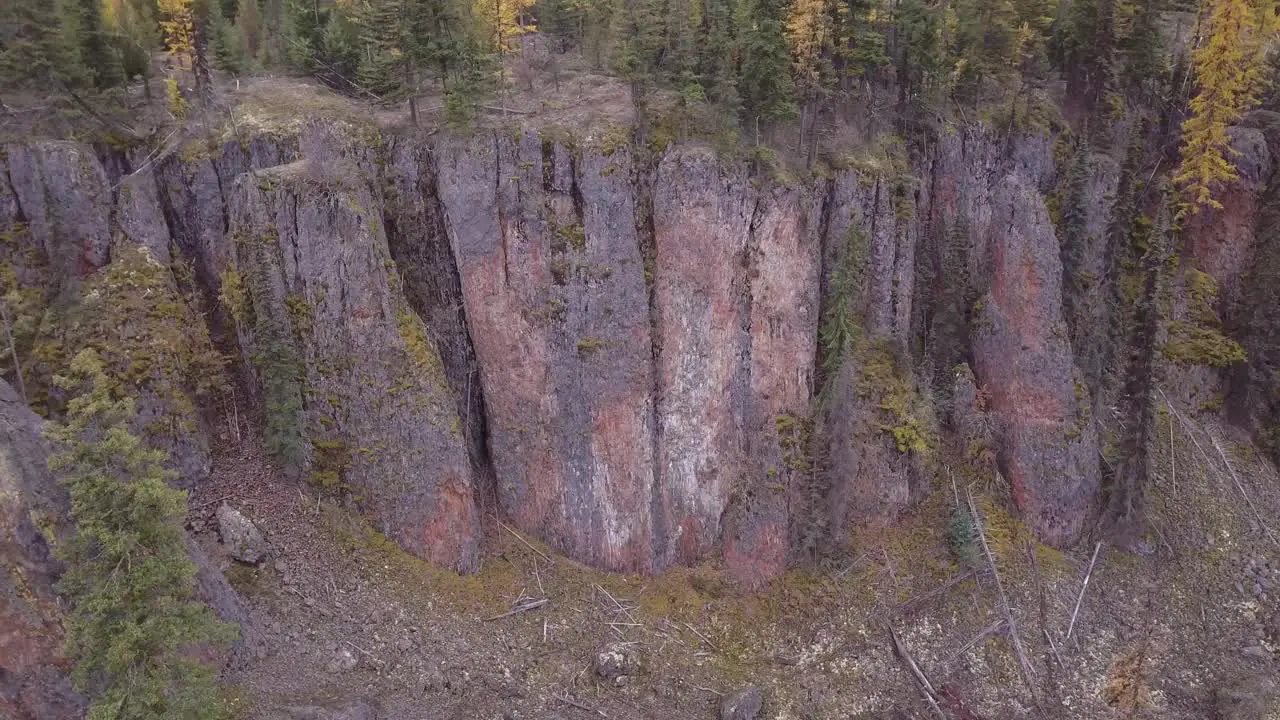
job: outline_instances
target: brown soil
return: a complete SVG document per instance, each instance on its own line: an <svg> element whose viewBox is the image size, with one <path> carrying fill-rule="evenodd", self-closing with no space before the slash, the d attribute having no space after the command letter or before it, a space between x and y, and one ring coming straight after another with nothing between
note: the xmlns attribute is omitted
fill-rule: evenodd
<svg viewBox="0 0 1280 720"><path fill-rule="evenodd" d="M795 570L756 595L739 594L712 566L676 569L658 577L617 577L586 569L490 519L483 569L475 576L460 576L428 566L398 550L341 503L281 478L265 463L256 442L223 440L212 479L192 496L192 526L248 601L263 641L240 666L226 669L251 718L289 717L279 709L365 696L379 702L385 718L714 718L722 696L753 683L764 689L764 718L930 717L909 667L893 651L890 626L931 683L948 718L1213 718L1214 690L1275 668L1274 648L1262 636L1262 625L1277 609L1276 591L1263 600L1237 588L1249 559L1280 564L1280 550L1258 520L1280 517L1275 473L1248 448L1228 443L1221 428L1178 423L1171 448L1166 413L1151 504L1153 554L1143 557L1102 546L1070 638L1065 637L1094 546L1067 555L1039 545L991 499L978 499L1031 672L1026 681L1002 626L998 592L990 574L958 568L943 539L953 494L939 491L893 528L855 536L854 555L823 571ZM266 532L275 556L259 569L232 564L218 548L212 513L223 499L250 515ZM622 641L642 658L642 671L618 683L598 678L591 665L595 652ZM498 618L524 599L549 599L538 608Z"/></svg>

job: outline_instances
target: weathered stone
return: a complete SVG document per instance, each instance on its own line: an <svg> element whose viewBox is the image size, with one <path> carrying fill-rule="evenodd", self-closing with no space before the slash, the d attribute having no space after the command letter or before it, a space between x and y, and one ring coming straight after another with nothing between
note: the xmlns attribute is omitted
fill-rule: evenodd
<svg viewBox="0 0 1280 720"><path fill-rule="evenodd" d="M719 522L745 459L740 441L747 377L742 361L749 356L749 326L743 314L747 297L743 273L755 204L749 177L741 168L723 168L709 149L682 148L666 155L659 165L654 187L653 218L656 266L652 274L656 316L654 339L661 351L658 357L658 482L671 526L662 553L677 562L692 563L706 554L720 536Z"/></svg>
<svg viewBox="0 0 1280 720"><path fill-rule="evenodd" d="M197 542L189 537L187 541L188 554L196 568L196 581L197 597L211 608L220 620L235 624L238 629L238 634L228 656L219 659L218 665L222 667L228 659L234 666L242 666L265 650L263 634L251 614L244 600L231 586L214 561Z"/></svg>
<svg viewBox="0 0 1280 720"><path fill-rule="evenodd" d="M630 159L623 150L608 158L587 151L576 162L567 149L526 133L514 139L500 134L474 142L441 141L437 148L440 200L448 218L448 231L485 395L490 448L496 476L498 503L520 528L539 535L557 549L609 569L654 570L652 391L649 326L643 264L637 239Z"/></svg>
<svg viewBox="0 0 1280 720"><path fill-rule="evenodd" d="M71 142L41 142L5 145L10 183L32 238L42 247L56 282L60 288L74 287L81 277L106 264L110 257L111 235L110 214L111 198L104 170L88 146Z"/></svg>
<svg viewBox="0 0 1280 720"><path fill-rule="evenodd" d="M744 470L738 478L722 523L724 563L730 576L749 587L758 587L784 570L791 556L791 508L810 471L804 438L813 386L813 351L817 344L820 199L813 192L781 188L759 194L746 248L746 283L751 305L745 310L748 332L749 374L744 393Z"/></svg>
<svg viewBox="0 0 1280 720"><path fill-rule="evenodd" d="M224 545L233 558L243 563L256 564L266 559L269 551L264 536L253 522L237 510L226 504L219 507L216 514L219 526L219 535Z"/></svg>
<svg viewBox="0 0 1280 720"><path fill-rule="evenodd" d="M59 666L64 663L62 617L52 586L60 568L52 558L45 534L66 511L67 499L46 466L49 449L41 434L42 422L4 381L0 380L0 567L0 691L0 716L57 720L77 718L83 714L83 702L73 694ZM50 524L44 529L37 528L33 520L37 518Z"/></svg>
<svg viewBox="0 0 1280 720"><path fill-rule="evenodd" d="M756 720L762 707L762 692L757 686L748 686L726 697L722 702L720 715L722 720Z"/></svg>
<svg viewBox="0 0 1280 720"><path fill-rule="evenodd" d="M327 671L333 674L339 674L349 672L355 669L359 664L359 660L354 653L344 648L337 651L330 660L326 666Z"/></svg>
<svg viewBox="0 0 1280 720"><path fill-rule="evenodd" d="M624 643L620 642L611 644L596 654L593 660L593 667L595 672L601 679L614 680L619 677L634 675L641 671L642 661L639 650L634 643Z"/></svg>
<svg viewBox="0 0 1280 720"><path fill-rule="evenodd" d="M1096 430L1090 421L1087 389L1075 375L1066 326L1062 318L1061 263L1055 236L1040 195L1017 175L1008 175L998 184L993 197L989 234L992 258L990 287L980 302L973 339L975 375L990 392L999 466L1011 486L1013 500L1027 525L1045 542L1063 546L1075 542L1092 512L1099 484Z"/></svg>
<svg viewBox="0 0 1280 720"><path fill-rule="evenodd" d="M231 203L233 250L214 253L215 259L234 256L235 267L244 278L256 324L237 323L241 348L249 360L267 353L292 368L271 367L279 382L271 390L285 395L262 400L279 413L275 421L303 450L307 479L329 489L353 488L363 509L381 531L410 552L440 565L468 572L477 568L480 528L471 473L454 400L444 376L441 360L422 322L405 300L386 241L379 198L373 191L368 153L339 129L318 127L316 140L303 142L308 147L325 146L327 155L240 177Z"/></svg>

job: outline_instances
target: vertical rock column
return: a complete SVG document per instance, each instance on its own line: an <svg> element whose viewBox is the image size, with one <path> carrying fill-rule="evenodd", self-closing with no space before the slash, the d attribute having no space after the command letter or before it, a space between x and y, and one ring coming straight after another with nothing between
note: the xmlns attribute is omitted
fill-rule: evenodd
<svg viewBox="0 0 1280 720"><path fill-rule="evenodd" d="M478 566L480 528L471 473L454 400L448 389L439 356L401 291L363 159L359 149L345 149L323 164L307 160L240 177L231 196L231 248L213 255L235 259L219 273L235 272L245 290L245 307L232 308L244 356L254 365L266 410L269 439L286 455L293 453L316 485L348 491L387 536L425 560L468 572ZM335 136L330 144L340 146L346 141Z"/></svg>
<svg viewBox="0 0 1280 720"><path fill-rule="evenodd" d="M1099 485L1097 433L1088 416L1088 392L1075 370L1066 324L1062 316L1062 269L1057 242L1040 194L1015 173L1001 180L993 191L989 231L992 263L990 285L976 314L973 342L975 373L990 394L999 466L1011 485L1013 500L1023 519L1042 541L1057 545L1074 543L1092 515Z"/></svg>
<svg viewBox="0 0 1280 720"><path fill-rule="evenodd" d="M494 134L468 142L444 141L437 147L438 195L444 211L488 408L489 443L501 509L520 527L573 556L611 570L646 571L655 570L651 366L644 265L636 238L630 158L622 151L606 154L586 150L577 158L566 146L524 132L515 138Z"/></svg>
<svg viewBox="0 0 1280 720"><path fill-rule="evenodd" d="M745 459L743 441L750 358L750 295L746 284L747 250L755 208L755 193L745 172L723 168L710 150L680 147L661 160L654 185L653 220L656 260L653 276L656 312L655 339L660 348L658 371L658 475L665 514L670 518L671 530L665 554L674 562L691 563L706 555L720 537L720 522L736 480L751 471ZM744 528L744 541L750 546L772 546L768 537L751 538Z"/></svg>
<svg viewBox="0 0 1280 720"><path fill-rule="evenodd" d="M821 202L814 192L781 188L760 192L751 229L745 271L750 304L748 317L749 379L744 405L746 466L723 522L724 559L731 576L749 586L757 586L783 572L791 556L791 509L813 466L808 447L810 400L813 383L813 353L817 340Z"/></svg>

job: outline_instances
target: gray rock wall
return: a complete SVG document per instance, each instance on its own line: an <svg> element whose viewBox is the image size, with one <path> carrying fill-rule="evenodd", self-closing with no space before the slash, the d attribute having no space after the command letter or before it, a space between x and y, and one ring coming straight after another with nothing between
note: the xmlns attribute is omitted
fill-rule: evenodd
<svg viewBox="0 0 1280 720"><path fill-rule="evenodd" d="M906 169L875 175L852 169L789 187L765 181L699 147L677 147L652 161L633 158L628 149L583 146L530 133L393 139L322 122L293 137L270 136L166 157L134 174L123 161L95 169L93 153L73 145L21 148L10 154L0 192L0 219L12 226L39 208L40 228L66 227L69 242L48 257L55 278L80 278L108 259L113 233L163 259L171 246L194 267L194 300L222 345L238 351L249 388L266 412L269 433L286 430L297 446L291 470L353 498L388 535L423 558L468 571L479 562L480 516L490 509L572 557L612 570L651 572L721 553L734 577L753 585L777 574L816 538L841 541L855 525L888 521L930 489L940 433L956 433L954 368L971 365L994 455L1025 521L1043 540L1070 544L1091 512L1099 481L1096 432L1080 409L1075 353L1064 327L1060 251L1043 199L1056 180L1049 137L1004 138L972 128L951 132L912 152ZM857 329L857 341L833 358L819 327L832 312L845 313ZM854 235L862 242L856 288L836 298L837 266ZM250 303L237 318L219 299L228 270L242 277ZM39 203L65 182L72 201L62 209ZM119 174L114 195L100 190L105 178ZM1105 195L1110 181L1100 176L1092 193ZM1106 227L1101 209L1089 227Z"/></svg>

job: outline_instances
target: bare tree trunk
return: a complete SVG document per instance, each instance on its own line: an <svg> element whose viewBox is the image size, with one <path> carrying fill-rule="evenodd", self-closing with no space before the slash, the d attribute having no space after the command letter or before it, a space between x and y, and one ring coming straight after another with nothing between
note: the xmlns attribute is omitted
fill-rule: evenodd
<svg viewBox="0 0 1280 720"><path fill-rule="evenodd" d="M0 319L3 323L7 341L9 346L10 352L14 365L16 378L21 396L25 405L29 403L22 371L21 364L11 330L11 326L5 304L6 303L0 302Z"/></svg>

